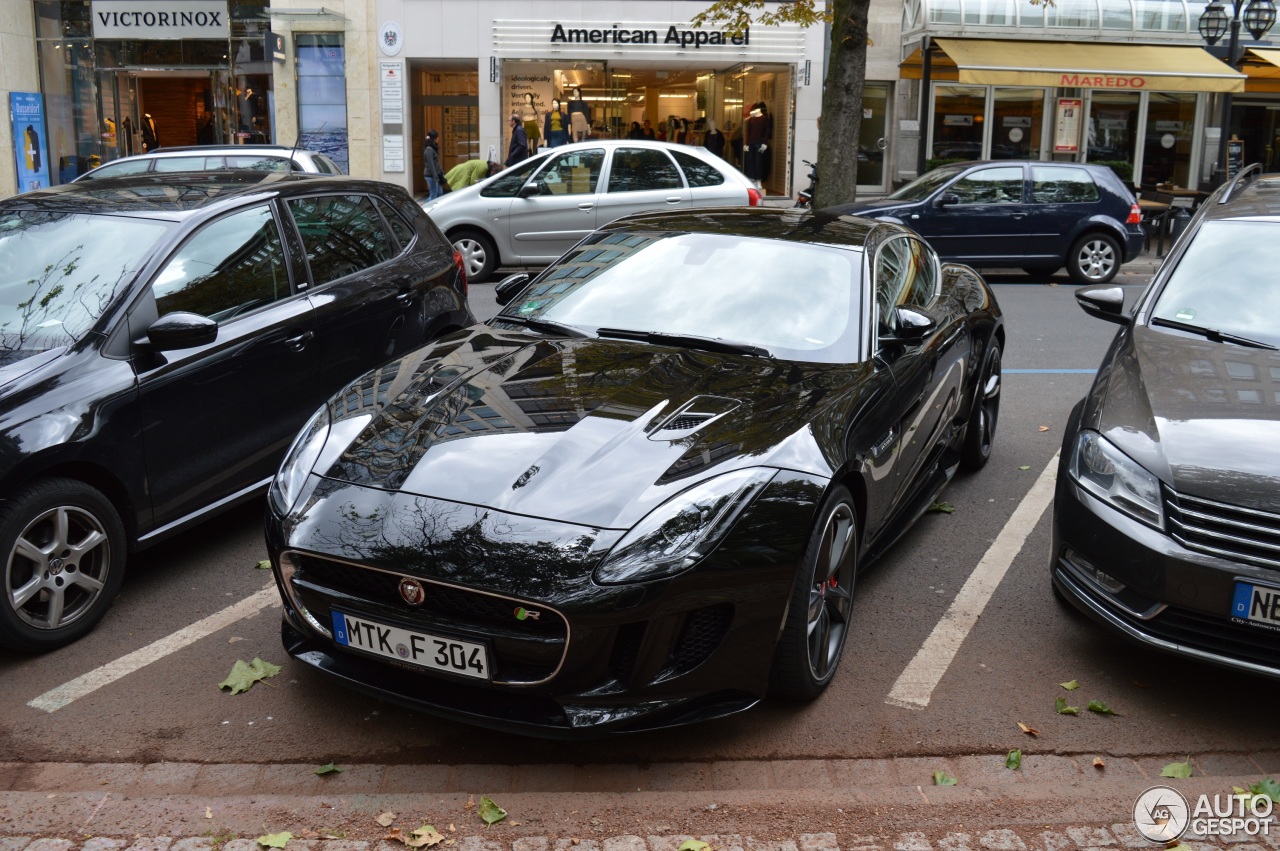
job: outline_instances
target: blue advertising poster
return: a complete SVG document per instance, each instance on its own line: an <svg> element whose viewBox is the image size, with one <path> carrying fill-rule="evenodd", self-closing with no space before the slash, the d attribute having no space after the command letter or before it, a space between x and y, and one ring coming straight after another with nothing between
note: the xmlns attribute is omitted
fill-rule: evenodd
<svg viewBox="0 0 1280 851"><path fill-rule="evenodd" d="M45 120L42 94L10 92L11 120L17 171L17 184L19 193L50 186L49 167L47 153Z"/></svg>

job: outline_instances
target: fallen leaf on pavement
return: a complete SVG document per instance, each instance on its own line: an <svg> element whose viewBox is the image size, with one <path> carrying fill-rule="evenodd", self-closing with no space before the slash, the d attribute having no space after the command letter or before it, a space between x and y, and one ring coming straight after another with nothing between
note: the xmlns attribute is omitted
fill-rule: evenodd
<svg viewBox="0 0 1280 851"><path fill-rule="evenodd" d="M1161 770L1160 776L1177 779L1186 779L1192 776L1193 770L1190 764L1188 755L1185 762L1175 762L1167 764Z"/></svg>
<svg viewBox="0 0 1280 851"><path fill-rule="evenodd" d="M340 773L344 771L343 767L336 766L332 761L322 766L317 767L314 771L314 774L319 775L326 775L334 773Z"/></svg>
<svg viewBox="0 0 1280 851"><path fill-rule="evenodd" d="M933 773L933 781L935 786L953 786L957 785L957 779L943 770L935 770Z"/></svg>
<svg viewBox="0 0 1280 851"><path fill-rule="evenodd" d="M1038 430L1040 431L1038 432L1046 432L1050 430L1050 426L1040 426Z"/></svg>
<svg viewBox="0 0 1280 851"><path fill-rule="evenodd" d="M388 827L398 818L394 812L387 811L382 813L375 818L375 822L384 827Z"/></svg>
<svg viewBox="0 0 1280 851"><path fill-rule="evenodd" d="M945 502L935 502L929 507L928 511L932 512L945 513L949 514L954 513L955 508L952 504Z"/></svg>
<svg viewBox="0 0 1280 851"><path fill-rule="evenodd" d="M279 848L283 849L292 837L292 833L286 831L278 833L259 836L255 841L260 845L264 847Z"/></svg>
<svg viewBox="0 0 1280 851"><path fill-rule="evenodd" d="M1097 700L1090 700L1087 706L1088 710L1099 714L1108 715L1120 715L1106 705L1103 701Z"/></svg>
<svg viewBox="0 0 1280 851"><path fill-rule="evenodd" d="M1094 756L1092 764L1095 768L1101 769L1105 768L1105 763L1101 757Z"/></svg>
<svg viewBox="0 0 1280 851"><path fill-rule="evenodd" d="M481 798L478 814L483 821L489 826L502 820L507 817L507 812L499 806L486 795Z"/></svg>
<svg viewBox="0 0 1280 851"><path fill-rule="evenodd" d="M1016 469L1023 471L1029 470L1031 469L1030 465L1021 465Z"/></svg>
<svg viewBox="0 0 1280 851"><path fill-rule="evenodd" d="M230 688L232 695L247 691L257 682L279 674L283 668L255 657L252 663L246 663L242 660L236 661L227 679L219 684L219 688Z"/></svg>
<svg viewBox="0 0 1280 851"><path fill-rule="evenodd" d="M271 569L271 562L268 560L261 560L257 562L256 569L267 570Z"/></svg>
<svg viewBox="0 0 1280 851"><path fill-rule="evenodd" d="M1244 788L1238 787L1232 787L1237 794L1251 794L1255 796L1262 796L1269 797L1273 802L1280 803L1280 784L1274 779L1269 776L1263 778L1259 781Z"/></svg>
<svg viewBox="0 0 1280 851"><path fill-rule="evenodd" d="M1014 749L1009 751L1005 761L1005 767L1011 770L1017 770L1021 768L1022 751L1019 749Z"/></svg>
<svg viewBox="0 0 1280 851"><path fill-rule="evenodd" d="M1067 705L1067 700L1064 698L1058 698L1055 702L1055 709L1058 714L1071 715L1078 715L1079 711L1078 707Z"/></svg>
<svg viewBox="0 0 1280 851"><path fill-rule="evenodd" d="M205 807L205 819L212 819L213 815L212 814L211 807Z"/></svg>
<svg viewBox="0 0 1280 851"><path fill-rule="evenodd" d="M1069 681L1058 684L1064 689L1069 690L1074 690L1079 689L1080 685L1078 681L1073 679Z"/></svg>
<svg viewBox="0 0 1280 851"><path fill-rule="evenodd" d="M677 851L705 851L710 847L709 843L694 839L687 839L678 847Z"/></svg>
<svg viewBox="0 0 1280 851"><path fill-rule="evenodd" d="M1041 733L1036 729L1031 727L1023 722L1018 721L1017 724L1021 731L1033 736L1037 736Z"/></svg>

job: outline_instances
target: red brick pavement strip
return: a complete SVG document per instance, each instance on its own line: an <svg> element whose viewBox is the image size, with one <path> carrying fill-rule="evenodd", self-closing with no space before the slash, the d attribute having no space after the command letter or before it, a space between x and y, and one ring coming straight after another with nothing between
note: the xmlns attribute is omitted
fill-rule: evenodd
<svg viewBox="0 0 1280 851"><path fill-rule="evenodd" d="M214 842L288 830L296 835L290 851L405 851L402 845L379 846L386 830L373 821L384 810L403 814L396 825L408 832L428 818L441 830L455 823L453 851L677 851L680 837L751 833L761 839L712 842L717 851L1062 851L1092 848L1109 851L1152 846L1135 833L1131 814L1136 795L1155 784L1173 785L1194 802L1198 794L1229 794L1232 787L1256 781L1277 755L1217 754L1191 756L1197 775L1182 781L1161 780L1157 761L1107 757L1107 769L1094 769L1091 756L1031 755L1024 756L1020 772L1003 768L1003 755L890 759L570 766L345 766L342 773L317 777L311 765L203 765L180 763L133 765L0 763L0 851L212 851ZM486 831L476 815L475 804L483 794L494 798L511 813L506 821ZM1280 847L1280 836L1234 843L1235 851L1272 851ZM951 771L959 786L932 787L933 769ZM227 843L220 851L259 851ZM1215 840L1194 851L1225 846Z"/></svg>

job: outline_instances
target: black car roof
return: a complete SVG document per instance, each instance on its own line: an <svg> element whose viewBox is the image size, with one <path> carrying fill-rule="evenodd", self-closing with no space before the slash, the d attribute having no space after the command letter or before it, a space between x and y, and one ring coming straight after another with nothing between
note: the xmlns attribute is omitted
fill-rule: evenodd
<svg viewBox="0 0 1280 851"><path fill-rule="evenodd" d="M744 207L706 208L677 213L661 212L635 214L621 218L604 226L602 230L666 231L734 235L787 241L816 243L854 249L863 249L872 230L889 226L883 223L851 216L838 216L792 208Z"/></svg>
<svg viewBox="0 0 1280 851"><path fill-rule="evenodd" d="M182 218L204 207L238 197L269 191L276 195L309 193L325 189L351 189L366 192L388 185L350 177L243 170L201 172L147 173L106 178L90 181L65 184L0 200L0 208L8 210L56 211L101 214L160 214L165 218Z"/></svg>

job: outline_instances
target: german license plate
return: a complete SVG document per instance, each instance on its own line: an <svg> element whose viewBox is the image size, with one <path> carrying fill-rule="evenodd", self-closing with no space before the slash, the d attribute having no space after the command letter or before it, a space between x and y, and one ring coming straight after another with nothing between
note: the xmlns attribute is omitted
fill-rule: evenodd
<svg viewBox="0 0 1280 851"><path fill-rule="evenodd" d="M339 644L422 667L479 679L490 679L486 645L382 624L333 609L331 613L334 638Z"/></svg>
<svg viewBox="0 0 1280 851"><path fill-rule="evenodd" d="M1263 626L1273 630L1280 630L1280 588L1259 585L1237 580L1231 611L1232 621L1239 623L1246 623Z"/></svg>

